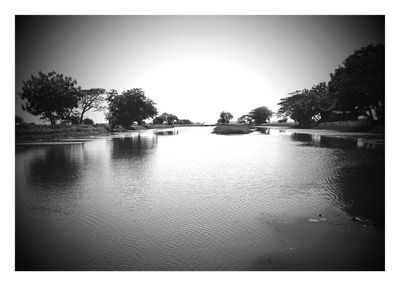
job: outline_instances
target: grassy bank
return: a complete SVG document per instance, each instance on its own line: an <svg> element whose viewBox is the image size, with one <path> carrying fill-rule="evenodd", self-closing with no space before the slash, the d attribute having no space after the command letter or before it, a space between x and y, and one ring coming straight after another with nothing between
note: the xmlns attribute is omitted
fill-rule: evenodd
<svg viewBox="0 0 400 286"><path fill-rule="evenodd" d="M355 121L349 121L327 122L321 122L317 125L312 127L307 128L308 129L325 130L329 130L343 132L360 132L377 133L384 134L384 126L382 125L376 126L372 126L368 120L357 120ZM305 128L299 127L297 123L293 122L288 122L286 123L266 123L258 125L264 127L275 127L292 128L297 129L295 128L305 129Z"/></svg>
<svg viewBox="0 0 400 286"><path fill-rule="evenodd" d="M380 133L384 134L384 127L383 125L377 126L372 126L368 120L358 120L356 121L351 121L329 122L323 122L319 123L316 127L313 127L313 129L317 129L332 130L344 132L361 132Z"/></svg>
<svg viewBox="0 0 400 286"><path fill-rule="evenodd" d="M245 125L219 125L214 128L212 133L223 135L238 134L247 134L251 132L251 130L249 126Z"/></svg>
<svg viewBox="0 0 400 286"><path fill-rule="evenodd" d="M97 135L102 135L114 132L108 128L108 126L103 124L99 125L77 125L67 126L57 125L53 126L49 125L37 125L23 124L21 125L16 125L15 136L16 143L25 142L55 141L59 141L65 139L72 138L87 137Z"/></svg>

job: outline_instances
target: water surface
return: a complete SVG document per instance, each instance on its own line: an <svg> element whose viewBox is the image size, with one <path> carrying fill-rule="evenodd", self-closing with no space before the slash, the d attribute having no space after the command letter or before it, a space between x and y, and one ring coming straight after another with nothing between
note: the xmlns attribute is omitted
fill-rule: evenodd
<svg viewBox="0 0 400 286"><path fill-rule="evenodd" d="M190 127L167 130L152 130L128 133L86 141L81 144L16 147L16 270L384 270L384 147L382 138L374 136L330 136L272 129L245 135L213 135L209 127Z"/></svg>

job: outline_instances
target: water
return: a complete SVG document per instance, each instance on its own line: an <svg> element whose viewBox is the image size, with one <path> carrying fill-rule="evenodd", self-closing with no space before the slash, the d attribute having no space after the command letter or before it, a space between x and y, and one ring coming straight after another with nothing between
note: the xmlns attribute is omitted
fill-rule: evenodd
<svg viewBox="0 0 400 286"><path fill-rule="evenodd" d="M167 130L134 132L87 141L81 144L17 147L16 152L16 270L384 270L384 147L382 139L369 136L329 136L273 129L244 135L225 136L212 134L208 126Z"/></svg>

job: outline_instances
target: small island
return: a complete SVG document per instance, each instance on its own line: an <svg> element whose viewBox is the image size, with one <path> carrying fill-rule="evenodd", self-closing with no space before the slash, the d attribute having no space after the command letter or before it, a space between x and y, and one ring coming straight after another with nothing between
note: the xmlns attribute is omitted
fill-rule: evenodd
<svg viewBox="0 0 400 286"><path fill-rule="evenodd" d="M247 134L251 132L250 126L246 125L218 125L213 129L212 133L217 134L224 135L243 134Z"/></svg>

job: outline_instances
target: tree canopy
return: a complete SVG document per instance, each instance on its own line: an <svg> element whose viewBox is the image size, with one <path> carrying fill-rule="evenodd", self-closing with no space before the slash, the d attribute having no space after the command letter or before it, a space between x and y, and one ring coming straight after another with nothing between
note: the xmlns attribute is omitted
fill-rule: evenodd
<svg viewBox="0 0 400 286"><path fill-rule="evenodd" d="M105 100L104 94L105 95L106 94L106 90L102 88L90 88L92 89L87 89L81 90L80 97L79 95L78 105L81 111L80 114L79 124L80 123L84 122L83 121L84 114L88 111L92 109L99 111L103 110L104 108L102 105Z"/></svg>
<svg viewBox="0 0 400 286"><path fill-rule="evenodd" d="M254 110L250 111L249 115L253 120L256 124L261 124L269 121L273 114L273 113L268 107L264 106L253 109Z"/></svg>
<svg viewBox="0 0 400 286"><path fill-rule="evenodd" d="M93 125L94 123L94 121L93 120L89 118L84 118L86 119L83 119L82 123L86 125Z"/></svg>
<svg viewBox="0 0 400 286"><path fill-rule="evenodd" d="M240 116L237 121L240 124L246 124L251 125L253 123L253 119L251 115L247 114Z"/></svg>
<svg viewBox="0 0 400 286"><path fill-rule="evenodd" d="M220 117L217 122L219 124L228 124L233 117L233 115L229 112L222 111L220 114Z"/></svg>
<svg viewBox="0 0 400 286"><path fill-rule="evenodd" d="M25 104L22 105L22 109L27 111L34 115L40 115L41 119L48 120L54 125L58 119L68 119L73 109L78 106L78 100L80 92L80 88L77 84L77 81L70 77L51 71L53 72L47 73L39 72L37 76L32 75L29 79L23 82L22 90L19 94L22 100L25 100Z"/></svg>
<svg viewBox="0 0 400 286"><path fill-rule="evenodd" d="M329 99L327 93L327 86L325 82L322 82L317 85L313 86L310 90L304 89L301 91L297 91L291 96L284 98L282 98L280 103L277 103L281 106L278 111L278 115L287 117L287 116L299 123L299 127L304 128L310 127L311 123L321 120L321 112L324 112L330 108L329 103Z"/></svg>
<svg viewBox="0 0 400 286"><path fill-rule="evenodd" d="M372 109L376 112L377 119L383 119L384 115L385 71L385 66L384 45L370 45L357 50L344 61L342 66L338 67L330 76L329 87L330 96L337 101L336 108L345 111L349 111L356 115L362 114L374 119Z"/></svg>
<svg viewBox="0 0 400 286"><path fill-rule="evenodd" d="M108 106L108 111L106 114L106 118L109 122L112 127L119 125L125 128L129 128L135 122L141 125L145 119L153 118L158 113L154 103L151 99L146 97L143 90L139 88L134 88L123 92L119 95L116 90L111 90L108 94L107 98Z"/></svg>
<svg viewBox="0 0 400 286"><path fill-rule="evenodd" d="M161 124L166 123L164 124L172 125L178 123L179 118L175 115L164 112L159 116L153 119L153 123L156 124Z"/></svg>

